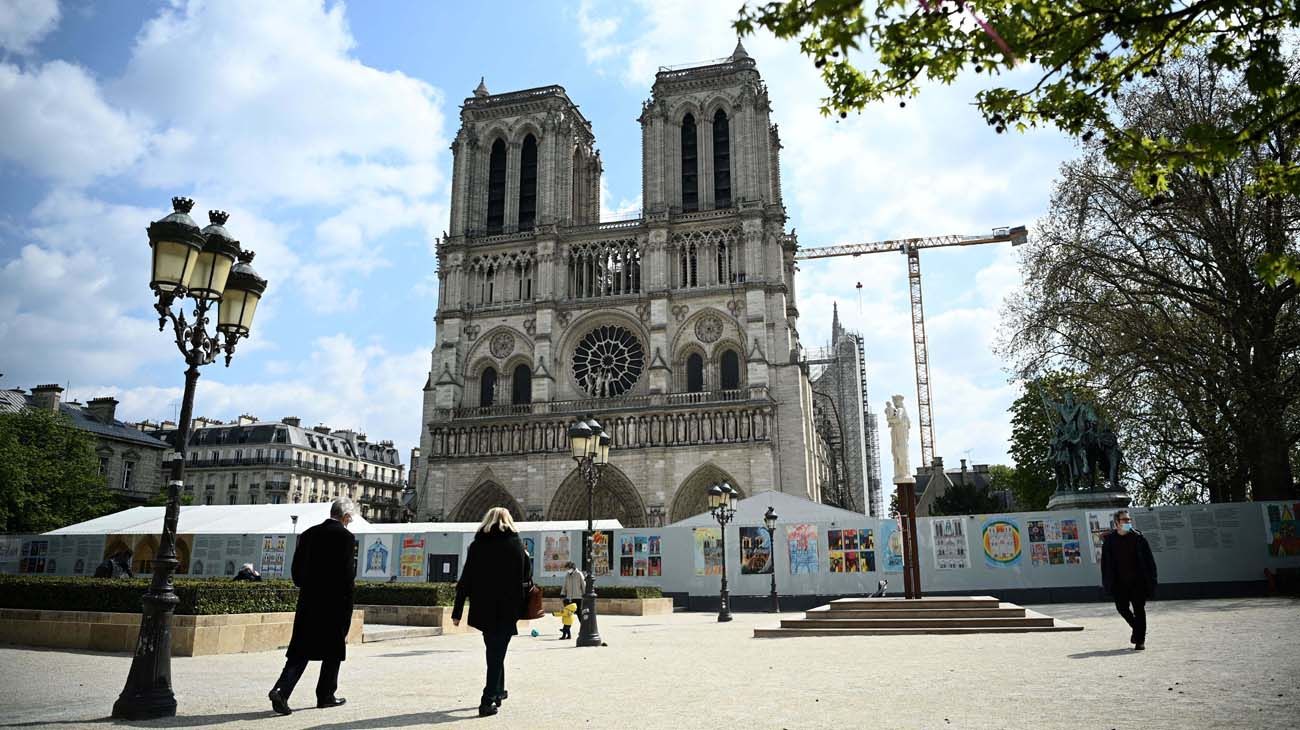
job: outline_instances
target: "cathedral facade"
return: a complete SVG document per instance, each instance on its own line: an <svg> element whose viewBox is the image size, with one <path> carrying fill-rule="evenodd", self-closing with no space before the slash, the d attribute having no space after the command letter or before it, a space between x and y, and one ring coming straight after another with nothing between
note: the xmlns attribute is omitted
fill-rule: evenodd
<svg viewBox="0 0 1300 730"><path fill-rule="evenodd" d="M773 489L820 501L833 471L825 464L833 449L817 426L812 383L798 338L793 235L787 232L780 177L780 141L757 65L739 45L730 58L705 65L659 72L641 115L643 203L640 219L608 222L599 221L601 163L590 124L559 85L492 95L482 83L464 103L455 140L450 225L437 247L439 289L435 345L424 393L417 520L477 521L488 507L506 506L517 518L563 520L587 517L587 491L569 455L567 428L579 417L594 416L613 437L611 457L595 496L596 518L613 517L630 527L669 523L706 510L708 487L725 480L745 496Z"/></svg>

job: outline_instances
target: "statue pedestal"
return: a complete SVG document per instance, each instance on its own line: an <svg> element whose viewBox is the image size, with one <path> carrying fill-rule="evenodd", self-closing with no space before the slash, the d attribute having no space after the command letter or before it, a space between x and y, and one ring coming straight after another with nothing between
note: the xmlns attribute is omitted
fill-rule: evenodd
<svg viewBox="0 0 1300 730"><path fill-rule="evenodd" d="M1119 509L1128 507L1132 500L1126 492L1108 491L1097 491L1091 492L1082 491L1078 492L1056 492L1049 500L1047 509L1052 510L1085 509Z"/></svg>

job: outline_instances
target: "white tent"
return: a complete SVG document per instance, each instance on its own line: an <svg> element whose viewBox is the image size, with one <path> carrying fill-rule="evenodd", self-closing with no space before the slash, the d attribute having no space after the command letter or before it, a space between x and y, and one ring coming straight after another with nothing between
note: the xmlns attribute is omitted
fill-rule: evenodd
<svg viewBox="0 0 1300 730"><path fill-rule="evenodd" d="M177 530L178 534L212 534L233 535L256 534L290 534L302 531L327 519L330 511L330 503L313 503L244 505L197 505L181 507ZM165 511L165 507L137 507L44 533L49 536L127 534L161 534ZM369 532L371 525L358 515L350 525L355 532ZM293 519L295 515L297 519L296 527Z"/></svg>
<svg viewBox="0 0 1300 730"><path fill-rule="evenodd" d="M205 535L290 534L300 532L325 520L329 517L330 503L313 503L241 505L197 505L180 507L177 534ZM44 533L51 536L124 534L148 535L161 533L165 507L137 507ZM479 522L446 523L371 523L356 515L348 527L357 534L432 533L472 533L479 527ZM585 521L544 521L515 523L520 532L553 532L586 530ZM595 530L622 530L622 524L613 519L594 521Z"/></svg>
<svg viewBox="0 0 1300 730"><path fill-rule="evenodd" d="M479 528L480 522L467 522L445 523L423 522L419 523L369 523L360 528L355 522L352 526L353 532L364 533L472 533ZM586 520L573 520L569 521L515 521L516 529L521 533L575 531L585 531L587 527ZM606 531L624 529L617 519L593 520L593 529Z"/></svg>
<svg viewBox="0 0 1300 730"><path fill-rule="evenodd" d="M864 514L812 501L800 496L774 491L764 491L738 501L735 506L736 511L734 522L738 525L762 525L766 509L771 505L782 524L795 523L824 522L833 525L839 522L853 524L868 518ZM717 522L708 511L671 524L672 527L717 527Z"/></svg>

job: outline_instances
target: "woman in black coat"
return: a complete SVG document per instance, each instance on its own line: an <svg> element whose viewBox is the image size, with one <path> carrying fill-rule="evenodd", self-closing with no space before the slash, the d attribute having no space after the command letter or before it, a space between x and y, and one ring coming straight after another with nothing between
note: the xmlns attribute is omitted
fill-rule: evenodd
<svg viewBox="0 0 1300 730"><path fill-rule="evenodd" d="M479 715L493 715L507 695L504 682L504 660L510 640L517 633L516 622L525 609L524 583L531 579L531 560L525 551L510 513L504 508L496 507L488 511L468 550L466 559L457 587L454 609L452 615L453 625L459 625L467 597L470 603L468 624L482 632L486 651L487 675L479 709Z"/></svg>

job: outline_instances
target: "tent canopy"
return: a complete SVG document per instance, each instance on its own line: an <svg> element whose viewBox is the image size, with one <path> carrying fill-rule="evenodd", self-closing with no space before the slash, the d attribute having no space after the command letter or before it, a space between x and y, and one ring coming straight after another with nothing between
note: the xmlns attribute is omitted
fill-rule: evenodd
<svg viewBox="0 0 1300 730"><path fill-rule="evenodd" d="M181 506L177 534L289 534L303 531L329 518L330 503L298 503L293 504L224 505ZM50 535L161 534L165 507L137 507L44 533ZM479 527L479 522L446 523L371 523L355 515L349 526L354 533L472 533ZM539 521L515 523L520 532L578 531L586 529L586 521ZM613 519L594 521L595 530L623 529L621 523ZM296 527L293 519L297 515Z"/></svg>
<svg viewBox="0 0 1300 730"><path fill-rule="evenodd" d="M302 531L329 518L330 503L299 503L295 504L230 505L197 505L181 507L177 530L178 534L289 534ZM137 507L44 533L48 535L157 534L162 532L165 507ZM368 531L369 523L357 515L350 526L355 532ZM292 516L297 516L296 528Z"/></svg>
<svg viewBox="0 0 1300 730"><path fill-rule="evenodd" d="M765 512L770 505L775 510L780 524L801 523L834 523L841 521L852 523L863 520L868 515L812 501L800 496L768 490L738 501L734 521L738 525L762 525ZM717 522L708 511L671 524L675 527L717 527Z"/></svg>

